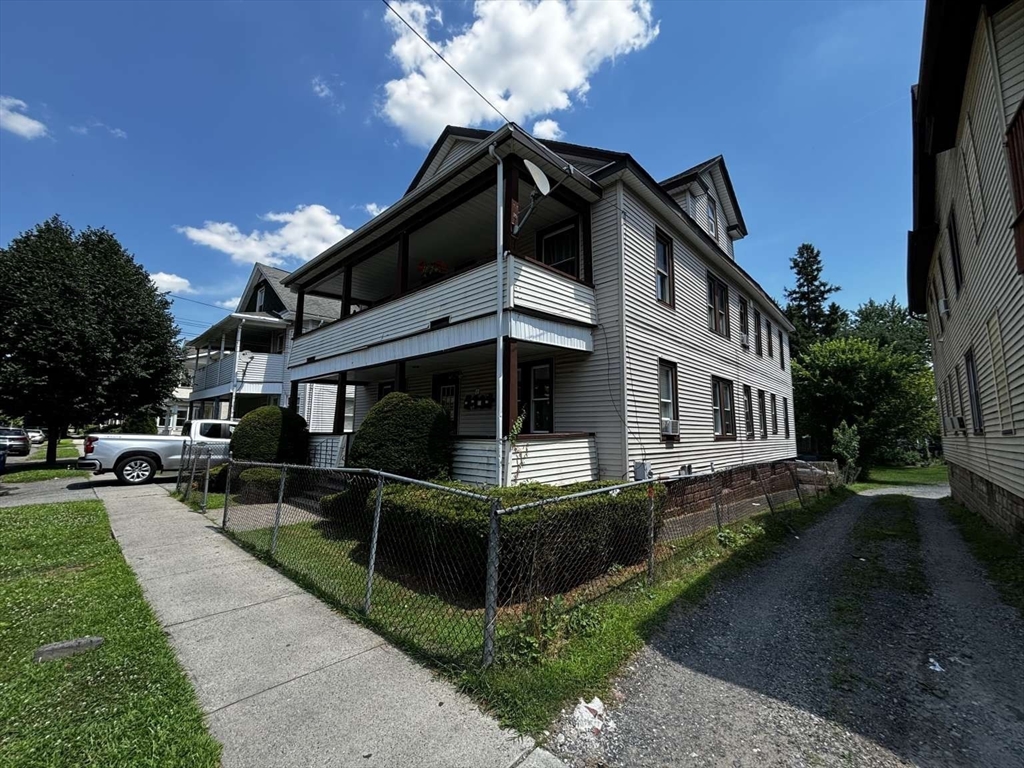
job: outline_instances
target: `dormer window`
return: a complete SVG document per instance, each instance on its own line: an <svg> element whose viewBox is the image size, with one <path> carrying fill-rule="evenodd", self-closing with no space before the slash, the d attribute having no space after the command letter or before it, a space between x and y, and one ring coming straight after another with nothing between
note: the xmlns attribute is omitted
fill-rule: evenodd
<svg viewBox="0 0 1024 768"><path fill-rule="evenodd" d="M716 202L712 196L708 193L707 198L707 207L708 227L709 233L713 236L717 236L717 206Z"/></svg>
<svg viewBox="0 0 1024 768"><path fill-rule="evenodd" d="M255 311L260 312L264 311L265 295L265 286L261 286L258 290L256 300L256 304Z"/></svg>

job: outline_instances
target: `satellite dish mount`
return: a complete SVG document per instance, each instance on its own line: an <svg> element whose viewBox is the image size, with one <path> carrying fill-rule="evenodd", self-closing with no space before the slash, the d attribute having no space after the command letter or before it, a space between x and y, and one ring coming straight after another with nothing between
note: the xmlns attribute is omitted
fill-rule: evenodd
<svg viewBox="0 0 1024 768"><path fill-rule="evenodd" d="M540 199L547 196L564 183L565 179L573 176L574 169L572 165L567 165L563 171L566 175L552 188L549 179L542 169L530 160L524 159L523 161L533 181L534 189L530 195L530 204L525 213L512 228L512 236L516 238Z"/></svg>

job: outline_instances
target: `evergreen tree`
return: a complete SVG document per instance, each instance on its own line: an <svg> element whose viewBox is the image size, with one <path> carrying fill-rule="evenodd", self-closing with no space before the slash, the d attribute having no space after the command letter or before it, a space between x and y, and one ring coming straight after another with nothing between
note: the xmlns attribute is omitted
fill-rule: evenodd
<svg viewBox="0 0 1024 768"><path fill-rule="evenodd" d="M800 245L790 263L796 277L795 289L785 288L787 302L784 312L796 329L790 336L790 344L793 356L797 356L812 343L838 335L847 326L849 319L848 314L834 302L825 305L829 297L840 290L840 286L829 283L821 279L823 267L820 251L808 242Z"/></svg>
<svg viewBox="0 0 1024 768"><path fill-rule="evenodd" d="M879 347L890 348L901 354L918 356L924 360L931 360L931 350L927 324L924 319L913 316L906 307L899 303L894 295L888 302L879 303L871 299L856 310L846 334L877 343Z"/></svg>
<svg viewBox="0 0 1024 768"><path fill-rule="evenodd" d="M42 422L48 429L47 462L55 462L58 439L70 424L96 423L118 414L129 414L154 407L168 398L181 377L182 363L169 301L158 292L148 275L108 230L89 228L79 233L56 216L17 237L0 252L0 410L32 417L34 423Z"/></svg>

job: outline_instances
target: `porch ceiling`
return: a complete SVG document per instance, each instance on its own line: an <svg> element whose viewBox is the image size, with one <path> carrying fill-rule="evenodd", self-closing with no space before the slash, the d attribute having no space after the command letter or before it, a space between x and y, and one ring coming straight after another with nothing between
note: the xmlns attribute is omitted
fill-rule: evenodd
<svg viewBox="0 0 1024 768"><path fill-rule="evenodd" d="M287 327L288 323L284 320L268 313L232 313L190 341L186 342L186 346L195 348L204 346L208 344L219 346L222 335L227 335L231 346L233 346L235 332L240 325L244 324L268 330L279 330Z"/></svg>

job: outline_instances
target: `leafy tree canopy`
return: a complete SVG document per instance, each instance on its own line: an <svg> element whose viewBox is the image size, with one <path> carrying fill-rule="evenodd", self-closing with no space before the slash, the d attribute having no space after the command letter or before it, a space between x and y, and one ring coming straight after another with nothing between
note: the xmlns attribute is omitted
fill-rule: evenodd
<svg viewBox="0 0 1024 768"><path fill-rule="evenodd" d="M848 323L848 313L835 302L826 303L831 295L841 290L840 286L826 282L821 277L823 266L820 251L808 242L799 246L795 256L789 260L796 278L794 289L785 288L787 302L784 312L796 329L790 336L790 346L794 356L801 354L803 350L816 341L836 336Z"/></svg>
<svg viewBox="0 0 1024 768"><path fill-rule="evenodd" d="M169 312L170 302L157 291L145 270L108 230L88 228L78 233L56 215L19 236L0 252L0 393L0 410L28 416L33 422L45 424L49 429L48 461L55 461L57 441L68 425L100 422L116 415L136 413L161 403L170 395L182 376L181 352L175 342L178 331Z"/></svg>
<svg viewBox="0 0 1024 768"><path fill-rule="evenodd" d="M880 347L877 342L853 337L844 337L813 343L792 366L798 432L816 437L821 450L833 453L834 431L843 423L856 426L860 439L860 458L867 467L877 463L888 448L899 445L911 445L933 433L937 416L934 404L935 388L931 370L920 355L900 353L891 347Z"/></svg>
<svg viewBox="0 0 1024 768"><path fill-rule="evenodd" d="M846 334L877 343L879 347L888 347L899 353L919 356L925 360L931 360L931 349L927 325L924 319L913 316L906 307L899 303L894 295L889 301L878 303L872 299L858 308L854 313Z"/></svg>

